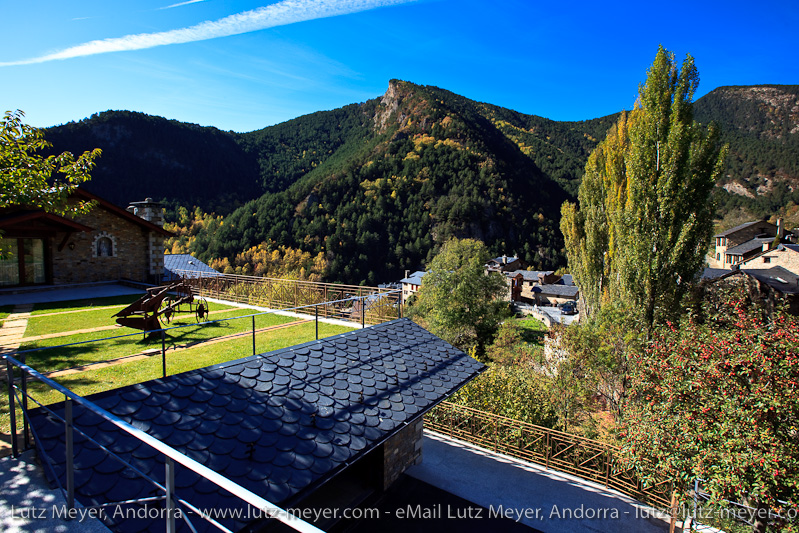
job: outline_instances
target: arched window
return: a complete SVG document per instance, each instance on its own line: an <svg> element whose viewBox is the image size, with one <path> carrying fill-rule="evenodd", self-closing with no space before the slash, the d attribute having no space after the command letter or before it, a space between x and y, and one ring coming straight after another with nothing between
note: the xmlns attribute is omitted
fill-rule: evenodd
<svg viewBox="0 0 799 533"><path fill-rule="evenodd" d="M94 238L92 248L92 253L93 257L101 258L113 257L117 257L116 239L113 235L104 231L97 234Z"/></svg>
<svg viewBox="0 0 799 533"><path fill-rule="evenodd" d="M97 257L113 257L113 243L110 238L106 237L101 237L97 242Z"/></svg>

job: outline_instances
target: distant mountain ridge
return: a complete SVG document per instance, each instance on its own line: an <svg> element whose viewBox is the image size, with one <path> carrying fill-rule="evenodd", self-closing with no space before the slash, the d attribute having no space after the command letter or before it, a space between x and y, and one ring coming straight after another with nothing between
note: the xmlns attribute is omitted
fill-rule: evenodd
<svg viewBox="0 0 799 533"><path fill-rule="evenodd" d="M518 254L532 266L550 269L565 264L558 224L561 201L575 196L587 157L618 115L577 122L559 122L472 100L440 88L392 80L385 95L362 103L307 115L253 132L238 134L125 111L108 111L82 121L48 129L47 136L57 150L81 151L99 146L104 152L86 188L120 205L149 196L166 200L171 205L197 206L226 215L223 225L197 237L193 251L202 259L229 257L265 241L327 254L330 280L376 283L422 265L441 242L452 236L484 239L493 253ZM799 183L799 86L755 86L718 88L694 103L696 119L704 123L714 120L721 125L732 154L726 177L719 182L717 199L724 210L741 205L764 212L798 195L793 184Z"/></svg>

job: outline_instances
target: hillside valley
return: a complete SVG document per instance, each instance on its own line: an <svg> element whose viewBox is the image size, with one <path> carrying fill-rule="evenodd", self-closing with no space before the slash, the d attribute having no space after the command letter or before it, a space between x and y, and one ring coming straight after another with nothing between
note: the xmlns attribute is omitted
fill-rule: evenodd
<svg viewBox="0 0 799 533"><path fill-rule="evenodd" d="M559 122L468 99L440 88L392 80L384 96L331 111L321 111L243 135L126 111L107 111L85 120L50 128L46 134L56 150L78 152L99 146L104 152L86 188L120 205L149 196L163 200L173 221L179 219L179 207L217 214L194 226L181 245L202 259L229 258L264 242L266 248L292 247L326 259L326 280L373 284L398 278L407 269L422 267L440 243L451 237L474 237L483 240L494 254L518 254L534 268L554 269L565 264L562 238L558 229L561 202L575 197L586 160L617 115L576 122ZM718 184L716 198L721 214L743 208L757 216L768 216L799 201L799 87L791 86L720 87L695 102L696 120L719 123L731 152L725 177Z"/></svg>

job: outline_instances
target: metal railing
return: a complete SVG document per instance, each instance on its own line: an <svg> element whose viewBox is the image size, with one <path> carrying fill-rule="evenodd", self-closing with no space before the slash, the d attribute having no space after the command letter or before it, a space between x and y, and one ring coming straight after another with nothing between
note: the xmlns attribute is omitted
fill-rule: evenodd
<svg viewBox="0 0 799 533"><path fill-rule="evenodd" d="M283 309L266 311L240 316L210 320L199 323L174 325L163 328L82 341L15 351L9 355L21 356L22 362L26 362L27 355L32 353L103 342L124 338L142 336L146 339L154 335L160 335L161 345L160 349L162 361L162 376L167 377L166 354L167 350L166 335L168 331L242 320L251 319L252 355L257 354L256 343L256 318L268 315L290 312L313 317L315 324L315 339L319 340L319 320L341 320L359 324L361 328L401 317L402 310L400 304L401 290L392 290L376 295L353 297L338 301L318 303ZM348 312L333 313L324 311L331 307L348 310ZM80 366L87 366L104 361L94 361Z"/></svg>
<svg viewBox="0 0 799 533"><path fill-rule="evenodd" d="M297 531L305 533L323 533L318 528L212 470L71 391L10 356L3 356L6 362L12 432L12 437L16 434L15 402L26 404L27 399L31 399L52 416L64 423L65 453L65 482L63 486L55 472L52 459L39 447L45 464L50 470L65 498L68 512L75 508L75 473L73 444L75 431L115 459L151 483L163 495L85 507L89 509L102 509L115 505L139 503L164 502L163 515L166 521L167 533L176 532L176 518L182 518L191 530L197 531L189 518L190 512L221 530L230 533L232 531L187 501L178 497L175 488L175 464L179 464L257 509L267 517L276 519ZM74 403L104 419L143 443L164 455L165 482L161 484L76 427L72 413ZM64 417L60 416L28 395L24 385L27 376L64 395ZM17 386L14 377L14 368L21 372L23 386ZM37 438L28 418L28 410L24 407L23 415ZM17 456L16 443L13 454ZM22 394L22 403L17 394Z"/></svg>
<svg viewBox="0 0 799 533"><path fill-rule="evenodd" d="M158 440L153 438L26 365L25 360L29 353L99 342L134 336L160 334L163 378L167 376L166 355L166 331L250 318L252 322L252 354L256 355L256 317L284 312L300 313L315 316L315 338L319 340L319 319L330 318L359 322L361 327L384 322L401 316L401 290L392 290L347 297L341 300L311 303L288 308L208 321L198 324L186 324L110 337L18 351L2 357L6 362L12 453L17 458L19 454L16 409L20 405L23 418L22 430L25 450L30 448L30 434L35 432L28 415L28 400L32 401L48 413L64 423L66 455L66 487L61 486L50 459L44 454L45 462L65 495L68 508L73 510L75 502L74 496L73 437L76 431L153 484L165 496L145 499L149 501L161 500L165 502L167 518L167 531L174 531L176 515L188 521L188 513L175 513L177 504L197 513L197 509L188 502L174 498L174 471L176 462L186 467L257 508L271 518L275 518L299 531L316 532L321 531L277 506L207 468ZM102 417L165 455L165 484L160 484L128 463L75 427L72 415L73 401ZM29 377L40 382L65 396L64 417L59 416L28 393ZM211 518L200 514L202 518L224 531L230 531ZM15 377L14 367L19 370L19 376ZM21 362L12 356L21 356ZM95 507L106 507L114 503ZM119 504L132 502L115 502Z"/></svg>
<svg viewBox="0 0 799 533"><path fill-rule="evenodd" d="M425 416L425 428L498 452L598 483L661 509L670 509L672 489L670 482L664 481L653 486L644 486L637 478L632 469L623 467L619 458L619 448L597 441L481 411L466 406L444 402Z"/></svg>
<svg viewBox="0 0 799 533"><path fill-rule="evenodd" d="M366 302L388 298L394 305L366 305L364 322L377 323L401 317L401 291L395 289L283 279L227 274L210 274L206 272L187 270L175 270L191 287L195 294L206 297L222 299L238 303L261 306L278 309L288 308L309 309L311 305L336 302L336 305L329 305L319 310L323 318L353 317L360 320L365 311L359 307L341 305L341 302L358 301Z"/></svg>

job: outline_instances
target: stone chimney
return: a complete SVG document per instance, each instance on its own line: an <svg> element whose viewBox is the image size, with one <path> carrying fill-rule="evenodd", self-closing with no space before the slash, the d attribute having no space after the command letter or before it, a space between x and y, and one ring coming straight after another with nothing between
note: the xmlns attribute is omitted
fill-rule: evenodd
<svg viewBox="0 0 799 533"><path fill-rule="evenodd" d="M162 228L164 223L163 216L163 210L160 202L155 202L150 196L143 201L135 202L131 202L127 210L148 221Z"/></svg>
<svg viewBox="0 0 799 533"><path fill-rule="evenodd" d="M160 284L164 273L164 235L149 230L148 239L148 263L149 267L150 281L156 284ZM148 197L143 201L131 202L128 211L159 227L163 227L164 223L162 206L160 202L155 202L152 197Z"/></svg>

